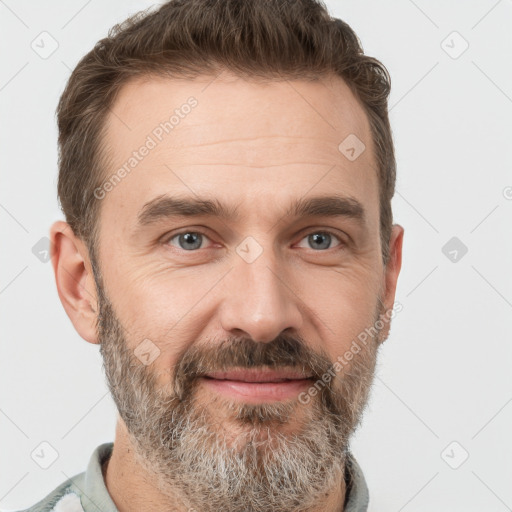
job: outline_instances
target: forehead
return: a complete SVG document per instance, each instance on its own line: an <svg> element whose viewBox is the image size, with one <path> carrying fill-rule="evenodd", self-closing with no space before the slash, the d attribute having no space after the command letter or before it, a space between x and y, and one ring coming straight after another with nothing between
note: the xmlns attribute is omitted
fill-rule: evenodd
<svg viewBox="0 0 512 512"><path fill-rule="evenodd" d="M291 201L308 195L308 191L317 196L334 192L361 199L371 216L378 211L378 184L371 133L366 113L342 78L333 76L314 81L279 81L255 82L224 73L217 77L203 76L190 80L149 77L135 79L123 86L107 118L106 137L109 164L104 179L106 193L101 205L102 224L115 217L117 229L128 230L146 203L163 194L174 194L218 198L228 204L244 204L244 199L251 199L247 206L262 221L266 214L271 222L273 204L282 213ZM252 216L250 210L243 212L245 218Z"/></svg>

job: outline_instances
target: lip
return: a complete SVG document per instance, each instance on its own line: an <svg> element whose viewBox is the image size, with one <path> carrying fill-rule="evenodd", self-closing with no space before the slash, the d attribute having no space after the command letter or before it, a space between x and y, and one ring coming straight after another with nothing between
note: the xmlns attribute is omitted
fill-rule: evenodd
<svg viewBox="0 0 512 512"><path fill-rule="evenodd" d="M312 376L293 370L255 370L237 369L223 372L211 372L201 378L204 385L214 392L246 402L255 403L274 401L279 401L296 398L300 391L312 385Z"/></svg>

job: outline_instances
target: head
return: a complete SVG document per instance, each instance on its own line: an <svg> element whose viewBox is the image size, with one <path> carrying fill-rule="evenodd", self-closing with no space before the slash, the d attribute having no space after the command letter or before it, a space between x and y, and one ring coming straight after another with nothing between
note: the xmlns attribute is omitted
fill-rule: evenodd
<svg viewBox="0 0 512 512"><path fill-rule="evenodd" d="M66 220L52 225L53 261L59 296L78 333L88 342L100 344L107 378L123 426L142 467L154 475L163 493L179 493L202 510L305 510L341 477L351 435L360 422L373 378L378 348L388 336L401 260L403 229L392 222L391 203L395 180L395 160L387 110L390 77L380 62L364 55L356 35L345 22L330 18L323 4L312 0L206 1L170 1L152 12L141 13L118 25L83 58L72 73L58 107L59 145L59 197ZM237 385L232 373L282 376L288 384Z"/></svg>

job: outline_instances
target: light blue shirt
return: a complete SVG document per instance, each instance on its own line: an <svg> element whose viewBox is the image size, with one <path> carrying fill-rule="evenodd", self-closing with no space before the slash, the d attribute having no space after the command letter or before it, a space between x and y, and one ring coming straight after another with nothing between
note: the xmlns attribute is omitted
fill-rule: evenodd
<svg viewBox="0 0 512 512"><path fill-rule="evenodd" d="M33 506L21 512L119 512L106 488L102 473L102 464L110 457L113 447L113 441L99 445L94 451L91 457L86 471L71 477L56 488L50 494ZM369 495L367 485L360 467L351 453L348 454L345 477L346 485L346 491L344 512L368 512Z"/></svg>

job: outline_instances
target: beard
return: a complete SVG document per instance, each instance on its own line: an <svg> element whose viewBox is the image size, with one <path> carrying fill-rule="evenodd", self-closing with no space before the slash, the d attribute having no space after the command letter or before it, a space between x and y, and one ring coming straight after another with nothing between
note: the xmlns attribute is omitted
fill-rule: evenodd
<svg viewBox="0 0 512 512"><path fill-rule="evenodd" d="M140 361L129 346L127 333L118 319L101 283L100 274L94 271L98 294L97 329L108 387L127 430L136 460L162 494L169 497L169 509L181 500L183 509L192 512L295 512L312 510L327 493L342 485L350 437L360 423L373 380L379 339L373 336L351 362L326 383L321 376L333 368L333 364L324 352L313 351L300 336L280 336L271 342L259 343L247 338L227 338L218 343L192 344L182 352L164 385L159 385L156 370ZM204 397L199 381L209 372L262 367L276 369L293 369L313 376L311 384L322 381L319 391L306 405L294 400L256 404L244 403L216 395ZM377 321L381 312L380 306L375 315Z"/></svg>

